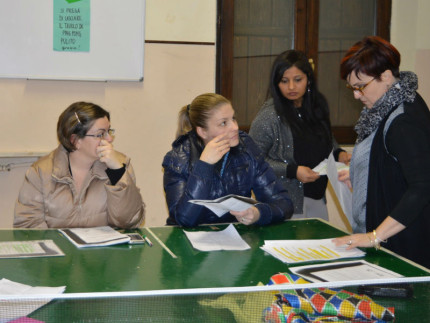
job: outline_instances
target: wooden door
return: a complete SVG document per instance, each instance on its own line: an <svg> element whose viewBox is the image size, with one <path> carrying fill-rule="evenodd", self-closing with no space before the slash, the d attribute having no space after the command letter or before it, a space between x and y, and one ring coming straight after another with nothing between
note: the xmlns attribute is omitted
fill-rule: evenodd
<svg viewBox="0 0 430 323"><path fill-rule="evenodd" d="M246 131L267 96L271 65L276 56L283 51L294 48L304 51L314 64L320 90L326 95L330 105L333 128L336 137L340 143L353 143L355 136L352 127L358 117L361 107L353 100L353 96L344 89L345 85L339 78L339 63L346 49L365 35L376 34L388 39L392 0L235 0L218 0L217 68L217 91L231 100L236 111L238 121L241 128Z"/></svg>

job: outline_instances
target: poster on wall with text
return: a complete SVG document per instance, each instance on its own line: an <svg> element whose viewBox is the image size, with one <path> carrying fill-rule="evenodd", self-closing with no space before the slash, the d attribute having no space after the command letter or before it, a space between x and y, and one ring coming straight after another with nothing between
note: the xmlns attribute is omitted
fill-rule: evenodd
<svg viewBox="0 0 430 323"><path fill-rule="evenodd" d="M53 48L55 51L74 52L90 52L90 0L53 0Z"/></svg>

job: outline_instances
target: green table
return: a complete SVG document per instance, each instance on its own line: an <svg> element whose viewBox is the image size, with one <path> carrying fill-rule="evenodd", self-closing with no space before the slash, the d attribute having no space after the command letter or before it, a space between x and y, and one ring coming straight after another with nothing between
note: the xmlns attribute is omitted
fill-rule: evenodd
<svg viewBox="0 0 430 323"><path fill-rule="evenodd" d="M252 247L248 251L227 251L201 252L193 249L182 229L177 227L160 227L150 228L157 238L165 244L177 258L173 257L145 228L135 230L147 236L152 240L154 246L142 245L120 245L108 247L78 249L56 230L0 230L0 241L11 241L52 239L66 255L62 257L51 257L16 259L0 259L0 277L32 286L67 286L66 293L103 293L135 291L157 291L181 289L254 286L261 282L265 285L272 275L279 272L288 272L288 265L265 253L259 247L267 240L296 239L319 239L340 236L346 234L322 221L316 220L288 221L280 224L263 227L236 225L237 230L245 241ZM91 322L90 314L76 312L77 307L82 308L82 299L54 301L33 313L30 317L53 322L60 319L58 312L62 310L61 321L66 317L71 321ZM430 275L427 271L381 250L366 249L367 253L365 257L367 261L395 271L407 277L422 277ZM147 297L143 303L142 297L127 297L126 307L117 299L109 309L119 315L111 322L119 322L118 317L130 316L138 321L142 321L142 308L146 314L156 306ZM215 298L220 295L195 295L179 297L154 296L150 298L157 304L169 303L160 312L170 316L180 310L185 315L189 314L190 304L195 304L197 298ZM409 318L408 304L416 304L417 299L424 304L430 305L430 285L427 283L415 285L414 299L380 299L383 306L394 305L399 319L404 315ZM96 309L98 305L106 307L107 299L93 299L84 303L91 308ZM193 318L196 322L201 320L198 313L208 318L207 308L201 309L193 305ZM203 226L192 230L209 230L224 229L225 225ZM422 319L424 314L429 320L428 307L417 315ZM100 309L94 315L98 317L107 312ZM229 320L220 316L224 322Z"/></svg>

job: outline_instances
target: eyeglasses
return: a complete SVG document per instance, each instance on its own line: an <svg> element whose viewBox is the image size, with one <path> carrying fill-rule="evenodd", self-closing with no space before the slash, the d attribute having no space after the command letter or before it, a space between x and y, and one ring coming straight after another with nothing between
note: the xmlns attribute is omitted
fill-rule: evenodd
<svg viewBox="0 0 430 323"><path fill-rule="evenodd" d="M87 134L84 136L88 136L93 137L99 139L105 139L109 136L114 136L115 134L115 129L109 129L106 131L104 131L98 134Z"/></svg>
<svg viewBox="0 0 430 323"><path fill-rule="evenodd" d="M346 83L346 87L354 92L358 92L362 95L364 95L363 90L376 78L372 78L370 81L363 85L358 87L350 85L349 83Z"/></svg>

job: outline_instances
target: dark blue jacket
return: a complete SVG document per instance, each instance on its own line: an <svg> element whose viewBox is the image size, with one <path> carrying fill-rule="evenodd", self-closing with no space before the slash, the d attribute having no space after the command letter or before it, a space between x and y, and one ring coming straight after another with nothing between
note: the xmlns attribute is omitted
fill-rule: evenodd
<svg viewBox="0 0 430 323"><path fill-rule="evenodd" d="M233 194L250 197L252 191L259 202L256 206L260 212L260 218L255 224L265 225L291 218L293 211L292 203L286 191L278 181L271 167L264 160L264 156L249 136L243 132L239 132L240 141L238 146L232 147L228 156L222 176L221 177L222 158L217 164L212 165L199 160L204 147L197 138L196 133L192 131L180 137L172 144L173 149L167 153L163 160L164 174L164 187L169 213L167 224L177 224L187 227L210 223L222 223L235 222L236 218L229 213L219 217L205 207L187 202L192 199L205 199L212 200L229 194Z"/></svg>

